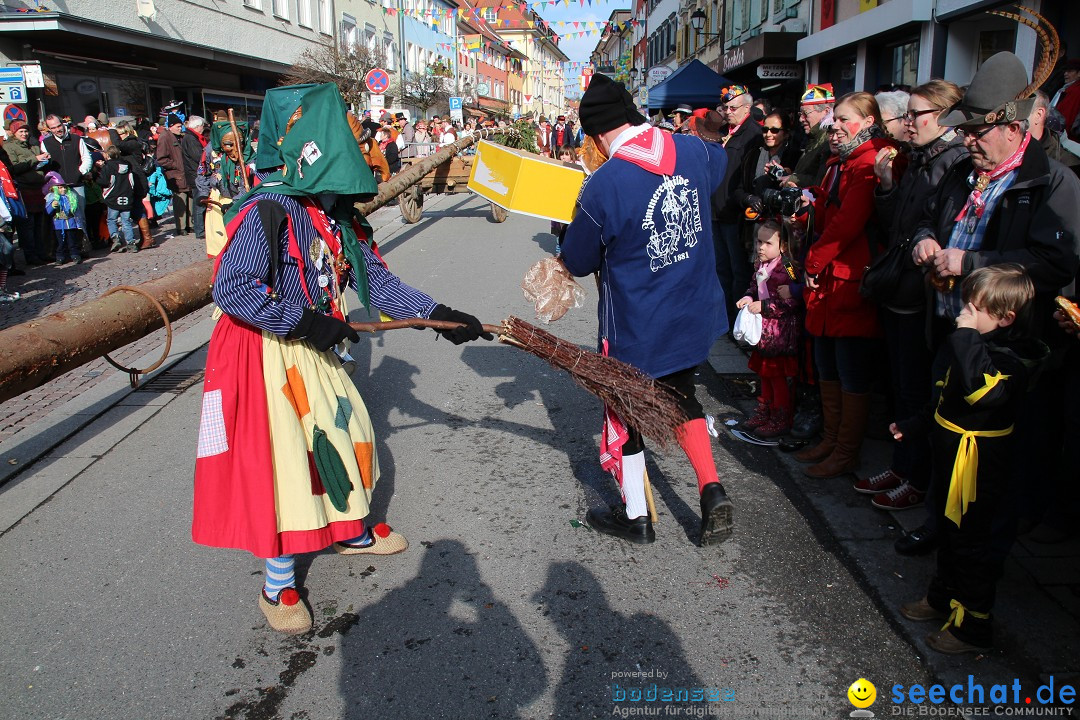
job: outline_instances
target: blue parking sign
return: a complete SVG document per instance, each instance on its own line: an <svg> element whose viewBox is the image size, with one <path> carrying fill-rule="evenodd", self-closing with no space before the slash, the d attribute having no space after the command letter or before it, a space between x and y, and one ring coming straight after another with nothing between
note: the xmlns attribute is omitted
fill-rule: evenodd
<svg viewBox="0 0 1080 720"><path fill-rule="evenodd" d="M461 110L463 106L461 97L449 97L449 110Z"/></svg>

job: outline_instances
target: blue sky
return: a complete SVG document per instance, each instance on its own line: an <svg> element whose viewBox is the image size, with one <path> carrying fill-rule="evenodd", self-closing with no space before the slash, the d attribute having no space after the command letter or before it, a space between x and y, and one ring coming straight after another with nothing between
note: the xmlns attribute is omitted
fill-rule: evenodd
<svg viewBox="0 0 1080 720"><path fill-rule="evenodd" d="M578 0L570 0L570 5L545 6L536 10L547 21L553 23L558 21L573 22L605 22L613 10L631 8L628 0L588 0L583 7ZM573 61L586 61L601 36L597 33L585 36L559 40L559 48ZM556 26L552 29L558 34L575 31L572 26Z"/></svg>

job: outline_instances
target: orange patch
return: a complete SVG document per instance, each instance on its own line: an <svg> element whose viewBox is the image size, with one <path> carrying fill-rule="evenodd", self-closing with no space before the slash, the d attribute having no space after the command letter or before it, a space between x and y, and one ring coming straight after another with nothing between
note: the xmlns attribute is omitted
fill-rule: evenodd
<svg viewBox="0 0 1080 720"><path fill-rule="evenodd" d="M373 445L369 442L354 442L354 450L361 476L362 484L365 489L371 489L373 485L372 480L373 450Z"/></svg>
<svg viewBox="0 0 1080 720"><path fill-rule="evenodd" d="M292 366L286 370L287 382L282 388L282 392L292 405L300 420L310 412L306 388L302 378L296 367Z"/></svg>

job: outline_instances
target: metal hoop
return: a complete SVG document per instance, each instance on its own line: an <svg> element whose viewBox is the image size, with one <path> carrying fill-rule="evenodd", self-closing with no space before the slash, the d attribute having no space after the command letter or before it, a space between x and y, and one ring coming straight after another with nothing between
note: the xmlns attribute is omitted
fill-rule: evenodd
<svg viewBox="0 0 1080 720"><path fill-rule="evenodd" d="M116 286L104 293L102 297L121 291L126 291L141 295L148 299L156 308L162 316L167 335L163 354L156 362L144 369L138 369L125 367L112 359L108 354L104 354L104 359L115 368L128 374L130 383L132 388L137 388L138 376L148 373L158 368L167 358L171 349L172 331L170 320L164 308L157 299L144 290L130 286Z"/></svg>

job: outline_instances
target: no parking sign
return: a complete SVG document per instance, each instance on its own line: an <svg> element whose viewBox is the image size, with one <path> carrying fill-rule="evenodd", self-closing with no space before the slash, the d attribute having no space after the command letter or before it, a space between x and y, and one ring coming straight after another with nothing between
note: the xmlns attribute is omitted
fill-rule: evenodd
<svg viewBox="0 0 1080 720"><path fill-rule="evenodd" d="M18 120L23 122L27 122L27 116L25 111L17 105L9 104L3 109L3 121L4 127L8 127L11 122Z"/></svg>
<svg viewBox="0 0 1080 720"><path fill-rule="evenodd" d="M365 76L365 84L369 91L373 93L380 94L385 93L389 87L390 79L388 73L384 70L380 68L372 68Z"/></svg>

